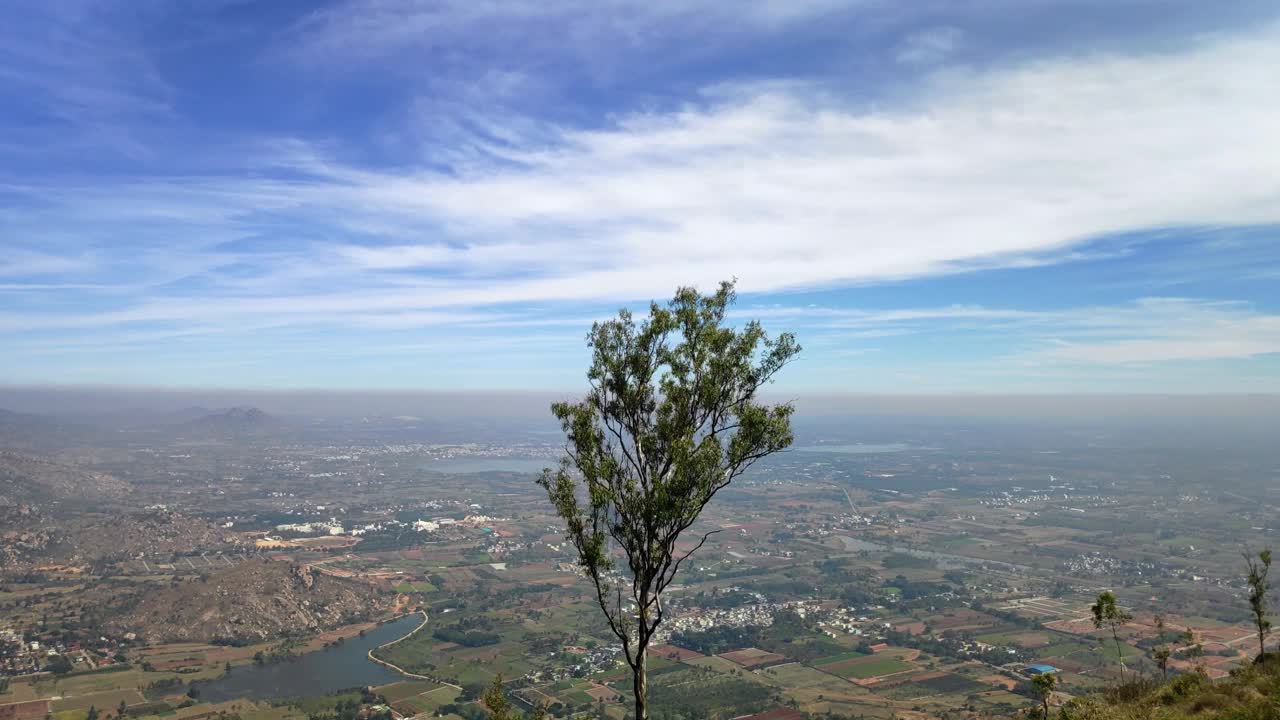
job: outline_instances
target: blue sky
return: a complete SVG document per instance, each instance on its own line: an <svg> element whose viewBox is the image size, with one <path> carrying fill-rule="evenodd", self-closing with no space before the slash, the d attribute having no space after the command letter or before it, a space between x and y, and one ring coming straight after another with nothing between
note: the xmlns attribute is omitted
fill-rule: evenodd
<svg viewBox="0 0 1280 720"><path fill-rule="evenodd" d="M328 4L276 2L48 2L5 2L0 48L0 383L289 388L569 389L580 387L590 321L690 285L739 278L738 317L797 332L806 350L778 385L785 392L1280 392L1280 12L1273 2L1210 3L1174 0L775 0L643 2L628 0L353 0Z"/></svg>

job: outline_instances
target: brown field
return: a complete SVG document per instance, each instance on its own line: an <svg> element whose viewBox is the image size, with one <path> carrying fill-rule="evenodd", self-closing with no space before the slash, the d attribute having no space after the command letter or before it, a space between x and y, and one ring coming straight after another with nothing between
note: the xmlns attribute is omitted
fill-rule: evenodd
<svg viewBox="0 0 1280 720"><path fill-rule="evenodd" d="M1093 635L1098 632L1090 618L1081 617L1073 619L1062 619L1044 623L1044 627L1050 629L1069 634L1076 635Z"/></svg>
<svg viewBox="0 0 1280 720"><path fill-rule="evenodd" d="M50 712L50 700L31 700L0 705L0 720L35 720L43 717Z"/></svg>
<svg viewBox="0 0 1280 720"><path fill-rule="evenodd" d="M723 658L747 668L756 668L764 665L775 664L786 660L785 656L776 653L772 653L755 648L747 648L719 654Z"/></svg>
<svg viewBox="0 0 1280 720"><path fill-rule="evenodd" d="M648 653L653 656L671 658L679 661L683 661L699 657L702 657L701 653L691 650L668 644L651 646L648 650Z"/></svg>
<svg viewBox="0 0 1280 720"><path fill-rule="evenodd" d="M604 685L593 685L591 688L584 691L595 700L604 700L608 703L619 699L622 695L617 691Z"/></svg>
<svg viewBox="0 0 1280 720"><path fill-rule="evenodd" d="M999 624L1000 620L981 612L965 608L961 608L936 616L927 619L929 625L936 633L950 629L970 629L993 626Z"/></svg>

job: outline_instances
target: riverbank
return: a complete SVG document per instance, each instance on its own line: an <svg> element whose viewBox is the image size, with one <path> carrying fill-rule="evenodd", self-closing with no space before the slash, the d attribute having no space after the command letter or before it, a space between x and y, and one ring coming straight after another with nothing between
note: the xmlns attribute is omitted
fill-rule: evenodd
<svg viewBox="0 0 1280 720"><path fill-rule="evenodd" d="M406 670L399 666L375 656L375 651L382 650L390 647L410 638L423 629L429 620L425 609L416 612L422 615L422 622L415 628L407 634L399 638L370 649L367 654L368 658L372 661L410 678L430 681L460 690L461 687L434 677L413 673ZM415 613L407 613L392 619L393 621Z"/></svg>

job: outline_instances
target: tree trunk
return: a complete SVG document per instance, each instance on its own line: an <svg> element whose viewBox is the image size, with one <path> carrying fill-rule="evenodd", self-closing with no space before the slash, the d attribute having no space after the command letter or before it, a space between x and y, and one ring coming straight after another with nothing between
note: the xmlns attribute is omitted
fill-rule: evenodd
<svg viewBox="0 0 1280 720"><path fill-rule="evenodd" d="M1126 670L1121 647L1121 643L1118 638L1118 632L1116 626L1112 625L1113 637L1117 650L1117 654L1121 675L1121 682L1125 683L1125 670Z"/></svg>
<svg viewBox="0 0 1280 720"><path fill-rule="evenodd" d="M633 670L633 690L635 706L635 720L647 720L647 654L646 649L641 649L637 663Z"/></svg>

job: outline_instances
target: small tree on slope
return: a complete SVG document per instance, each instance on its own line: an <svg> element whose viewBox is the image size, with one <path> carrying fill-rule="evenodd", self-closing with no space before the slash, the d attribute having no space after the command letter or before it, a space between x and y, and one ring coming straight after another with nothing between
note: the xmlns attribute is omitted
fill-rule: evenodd
<svg viewBox="0 0 1280 720"><path fill-rule="evenodd" d="M1051 672L1042 672L1032 677L1032 685L1035 692L1042 702L1043 720L1048 720L1049 716L1049 702L1057 683L1057 677Z"/></svg>
<svg viewBox="0 0 1280 720"><path fill-rule="evenodd" d="M737 330L725 326L726 311L736 298L733 283L722 283L716 293L705 296L683 287L665 307L652 303L648 318L638 324L625 309L615 319L593 325L587 340L594 353L587 375L591 390L582 402L553 404L552 409L567 436L566 457L540 480L567 529L584 571L594 584L599 607L622 644L625 660L632 671L636 720L647 720L646 650L665 613L661 596L685 561L706 542L712 530L682 553L676 545L716 494L757 461L790 445L792 406L755 403L756 392L801 350L789 332L771 340L756 321ZM617 562L610 541L616 544L622 562Z"/></svg>
<svg viewBox="0 0 1280 720"><path fill-rule="evenodd" d="M1267 577L1271 563L1272 557L1270 549L1263 549L1255 560L1247 551L1244 555L1248 568L1248 574L1246 579L1249 589L1249 601L1258 635L1259 645L1259 661L1265 657L1265 639L1271 628L1271 624L1267 617L1267 609L1266 593L1269 588Z"/></svg>
<svg viewBox="0 0 1280 720"><path fill-rule="evenodd" d="M1121 683L1125 680L1125 666L1122 649L1122 644L1118 637L1118 628L1131 620L1132 616L1117 605L1116 596L1110 591L1104 591L1098 595L1097 601L1091 608L1095 627L1101 629L1105 626L1111 630L1121 671Z"/></svg>

